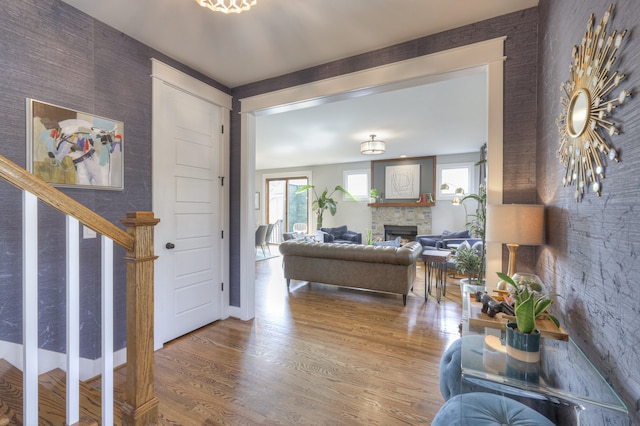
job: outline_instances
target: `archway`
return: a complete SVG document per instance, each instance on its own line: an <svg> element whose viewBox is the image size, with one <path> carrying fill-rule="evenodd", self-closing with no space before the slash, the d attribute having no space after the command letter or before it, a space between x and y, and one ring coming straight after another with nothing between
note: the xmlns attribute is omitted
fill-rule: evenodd
<svg viewBox="0 0 640 426"><path fill-rule="evenodd" d="M252 255L253 243L255 176L255 116L272 112L305 107L331 101L337 98L366 95L375 91L387 90L394 85L412 86L425 83L429 79L441 78L447 74L464 72L482 67L487 71L488 123L487 145L488 149L487 203L502 204L503 114L504 37L490 40L390 64L333 78L241 99L241 218L240 301L239 317L245 321L255 316L255 277L254 260ZM501 258L501 246L496 243L487 243L487 276L493 276L500 270Z"/></svg>

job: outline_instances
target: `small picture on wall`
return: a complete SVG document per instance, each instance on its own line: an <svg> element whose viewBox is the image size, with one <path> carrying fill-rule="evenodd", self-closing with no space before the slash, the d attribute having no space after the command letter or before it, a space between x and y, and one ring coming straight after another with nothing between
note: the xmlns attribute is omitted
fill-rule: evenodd
<svg viewBox="0 0 640 426"><path fill-rule="evenodd" d="M385 167L385 198L390 199L413 199L419 197L420 189L420 164L389 166Z"/></svg>
<svg viewBox="0 0 640 426"><path fill-rule="evenodd" d="M122 190L124 186L123 165L123 122L104 118L27 98L27 154L29 171L52 185L96 189Z"/></svg>

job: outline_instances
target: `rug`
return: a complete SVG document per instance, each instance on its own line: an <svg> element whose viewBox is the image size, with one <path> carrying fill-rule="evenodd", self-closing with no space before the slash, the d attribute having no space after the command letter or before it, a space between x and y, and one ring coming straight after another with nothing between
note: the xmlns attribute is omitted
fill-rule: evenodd
<svg viewBox="0 0 640 426"><path fill-rule="evenodd" d="M266 255L263 255L262 251L260 250L259 249L256 253L256 261L260 261L269 259L277 257L280 257L280 255L281 254L273 252L271 255L267 250Z"/></svg>

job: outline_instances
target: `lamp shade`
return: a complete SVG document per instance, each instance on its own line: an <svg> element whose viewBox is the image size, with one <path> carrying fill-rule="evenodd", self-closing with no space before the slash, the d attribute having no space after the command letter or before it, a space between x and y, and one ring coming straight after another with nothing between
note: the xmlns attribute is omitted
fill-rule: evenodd
<svg viewBox="0 0 640 426"><path fill-rule="evenodd" d="M361 153L365 155L374 155L381 154L385 153L385 142L378 140L374 140L376 135L370 135L371 140L362 142L361 145Z"/></svg>
<svg viewBox="0 0 640 426"><path fill-rule="evenodd" d="M509 244L530 245L543 245L544 205L512 204L504 204L502 205L487 205L486 240L492 242L497 242Z"/></svg>

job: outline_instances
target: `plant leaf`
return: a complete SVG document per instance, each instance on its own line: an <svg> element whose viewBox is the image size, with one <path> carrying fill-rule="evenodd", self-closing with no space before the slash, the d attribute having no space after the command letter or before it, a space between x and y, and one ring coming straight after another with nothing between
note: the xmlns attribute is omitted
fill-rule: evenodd
<svg viewBox="0 0 640 426"><path fill-rule="evenodd" d="M535 302L533 296L529 295L530 296L523 300L519 303L516 303L515 311L518 330L523 333L528 334L535 330L535 319L534 310Z"/></svg>

